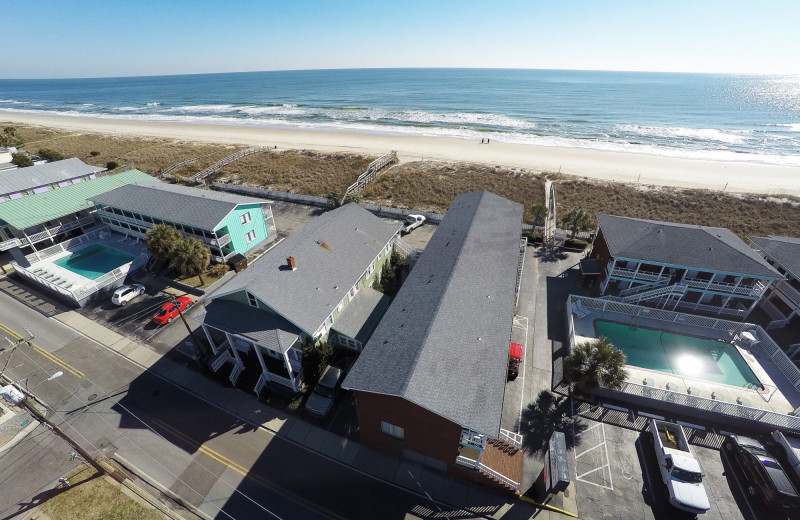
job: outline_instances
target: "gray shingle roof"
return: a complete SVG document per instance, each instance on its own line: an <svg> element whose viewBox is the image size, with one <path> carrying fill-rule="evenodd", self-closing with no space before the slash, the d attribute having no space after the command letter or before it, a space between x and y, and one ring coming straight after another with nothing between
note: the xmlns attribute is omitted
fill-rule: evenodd
<svg viewBox="0 0 800 520"><path fill-rule="evenodd" d="M507 362L515 300L516 276L523 209L521 205L484 191L457 196L384 317L351 370L343 386L349 389L402 397L461 426L496 437L499 432L506 378Z"/></svg>
<svg viewBox="0 0 800 520"><path fill-rule="evenodd" d="M122 187L89 199L94 202L153 217L207 230L213 230L238 205L267 203L267 201L229 193L163 183L137 183Z"/></svg>
<svg viewBox="0 0 800 520"><path fill-rule="evenodd" d="M369 287L363 287L335 322L332 329L358 341L363 345L369 338L388 307L392 298Z"/></svg>
<svg viewBox="0 0 800 520"><path fill-rule="evenodd" d="M359 280L375 257L400 229L401 223L384 221L356 204L349 204L318 216L298 232L281 242L224 287L225 294L247 290L309 335L313 335L351 288ZM287 267L287 256L294 256L297 269L293 271Z"/></svg>
<svg viewBox="0 0 800 520"><path fill-rule="evenodd" d="M800 281L800 238L787 237L771 235L767 237L748 237L751 242L785 269L796 279Z"/></svg>
<svg viewBox="0 0 800 520"><path fill-rule="evenodd" d="M781 276L767 262L728 229L722 228L664 222L599 214L597 218L600 229L612 256L679 266L758 277L769 277L776 278Z"/></svg>
<svg viewBox="0 0 800 520"><path fill-rule="evenodd" d="M286 352L300 336L300 330L286 320L276 315L238 302L222 299L215 299L205 305L204 312L200 312L194 315L194 320L227 332L245 337L273 350L281 352Z"/></svg>
<svg viewBox="0 0 800 520"><path fill-rule="evenodd" d="M104 167L89 166L76 157L63 160L6 171L0 174L0 196L22 190L55 183L99 172L106 171Z"/></svg>

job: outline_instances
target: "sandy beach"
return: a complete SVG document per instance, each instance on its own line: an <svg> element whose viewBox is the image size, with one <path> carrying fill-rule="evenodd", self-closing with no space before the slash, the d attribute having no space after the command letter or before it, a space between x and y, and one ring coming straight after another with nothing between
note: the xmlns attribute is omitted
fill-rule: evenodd
<svg viewBox="0 0 800 520"><path fill-rule="evenodd" d="M93 132L167 138L199 142L275 146L279 149L306 149L327 152L352 152L366 154L381 154L395 149L402 161L431 160L450 162L459 161L554 172L600 180L675 187L720 190L729 192L800 196L800 167L782 166L752 163L697 160L629 153L570 148L500 143L482 144L477 141L439 137L416 137L294 130L281 130L219 125L149 122L15 113L2 113L0 121L38 125L82 132Z"/></svg>

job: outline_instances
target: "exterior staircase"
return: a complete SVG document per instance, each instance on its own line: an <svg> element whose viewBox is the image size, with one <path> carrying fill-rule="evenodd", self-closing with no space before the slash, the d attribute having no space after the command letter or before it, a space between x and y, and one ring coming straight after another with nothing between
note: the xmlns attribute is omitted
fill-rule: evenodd
<svg viewBox="0 0 800 520"><path fill-rule="evenodd" d="M680 282L670 285L661 285L655 288L651 285L633 288L620 292L620 296L605 296L604 299L623 303L634 304L638 304L664 298L668 299L679 298L684 295L689 286L684 282ZM625 295L622 294L627 291L630 291Z"/></svg>
<svg viewBox="0 0 800 520"><path fill-rule="evenodd" d="M494 487L519 494L519 484L522 479L523 453L521 447L503 440L489 438L486 442L486 446L478 469L485 481Z"/></svg>
<svg viewBox="0 0 800 520"><path fill-rule="evenodd" d="M520 239L520 245L518 265L516 281L516 303L518 305L521 280L522 275L524 267L524 262L526 250L528 242L527 236Z"/></svg>

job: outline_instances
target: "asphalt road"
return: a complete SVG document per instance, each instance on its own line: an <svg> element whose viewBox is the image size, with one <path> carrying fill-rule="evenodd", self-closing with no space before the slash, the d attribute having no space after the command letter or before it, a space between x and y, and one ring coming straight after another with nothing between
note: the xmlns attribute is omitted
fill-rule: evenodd
<svg viewBox="0 0 800 520"><path fill-rule="evenodd" d="M27 381L28 388L54 409L50 417L89 451L109 457L117 455L210 516L218 518L415 518L438 512L440 506L402 489L374 479L252 426L186 392L73 331L55 320L46 318L0 292L1 323L8 329L0 332L8 336L27 327L36 335L31 346L23 343L16 350L0 353L0 367L11 357L7 374L14 381ZM45 486L62 474L60 470L54 475L46 471L37 471L30 486ZM64 372L61 377L47 382L47 377L57 371Z"/></svg>

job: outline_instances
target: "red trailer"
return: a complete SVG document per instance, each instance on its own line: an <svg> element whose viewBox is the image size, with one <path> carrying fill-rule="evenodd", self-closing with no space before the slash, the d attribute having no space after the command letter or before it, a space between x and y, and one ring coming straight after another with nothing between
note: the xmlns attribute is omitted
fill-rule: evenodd
<svg viewBox="0 0 800 520"><path fill-rule="evenodd" d="M518 376L519 366L522 358L523 352L523 345L516 343L511 343L509 352L508 375L508 380L513 380Z"/></svg>

